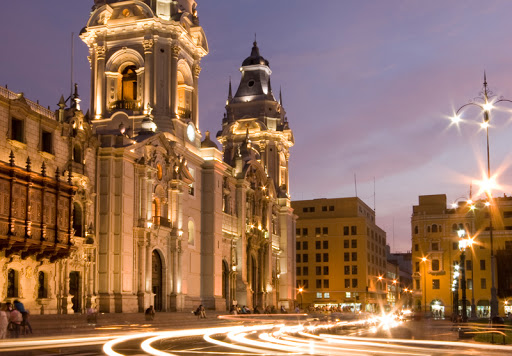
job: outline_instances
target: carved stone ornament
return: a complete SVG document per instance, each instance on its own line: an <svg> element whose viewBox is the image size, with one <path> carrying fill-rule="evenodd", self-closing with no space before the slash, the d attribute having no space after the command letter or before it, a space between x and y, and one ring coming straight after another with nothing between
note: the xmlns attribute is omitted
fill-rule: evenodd
<svg viewBox="0 0 512 356"><path fill-rule="evenodd" d="M182 49L180 48L182 47L176 46L172 46L172 56L176 58L178 57Z"/></svg>
<svg viewBox="0 0 512 356"><path fill-rule="evenodd" d="M199 77L200 73L202 69L197 63L196 65L194 65L193 69L194 75L195 77Z"/></svg>
<svg viewBox="0 0 512 356"><path fill-rule="evenodd" d="M154 45L154 43L153 39L146 39L142 42L145 53L151 51Z"/></svg>
<svg viewBox="0 0 512 356"><path fill-rule="evenodd" d="M100 58L104 58L106 53L106 46L97 46L96 49L96 53L99 59Z"/></svg>

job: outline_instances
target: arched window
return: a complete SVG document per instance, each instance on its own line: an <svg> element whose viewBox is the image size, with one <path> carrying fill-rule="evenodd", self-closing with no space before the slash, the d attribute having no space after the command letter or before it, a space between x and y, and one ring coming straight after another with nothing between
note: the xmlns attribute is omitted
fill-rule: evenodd
<svg viewBox="0 0 512 356"><path fill-rule="evenodd" d="M83 237L83 231L84 233L83 224L83 216L81 207L76 201L73 205L73 228L75 232L75 236Z"/></svg>
<svg viewBox="0 0 512 356"><path fill-rule="evenodd" d="M452 231L455 232L458 230L457 224L453 224L452 227Z"/></svg>
<svg viewBox="0 0 512 356"><path fill-rule="evenodd" d="M136 66L132 65L127 67L120 73L122 74L121 97L123 101L133 101L137 100L137 81Z"/></svg>
<svg viewBox="0 0 512 356"><path fill-rule="evenodd" d="M195 243L195 225L193 221L191 220L189 220L188 225L188 242L190 245L194 245Z"/></svg>
<svg viewBox="0 0 512 356"><path fill-rule="evenodd" d="M430 233L431 231L431 226L427 226L427 232Z"/></svg>
<svg viewBox="0 0 512 356"><path fill-rule="evenodd" d="M432 232L434 233L438 231L437 227L438 226L434 224L433 226L432 224Z"/></svg>
<svg viewBox="0 0 512 356"><path fill-rule="evenodd" d="M77 163L82 164L82 151L80 145L76 144L73 148L73 161Z"/></svg>
<svg viewBox="0 0 512 356"><path fill-rule="evenodd" d="M7 278L7 298L14 298L19 296L18 293L19 275L18 271L17 271L13 269L9 269L8 271Z"/></svg>
<svg viewBox="0 0 512 356"><path fill-rule="evenodd" d="M43 272L39 272L38 277L38 298L40 299L44 298L48 298L47 278L46 274Z"/></svg>
<svg viewBox="0 0 512 356"><path fill-rule="evenodd" d="M418 234L419 233L419 229L417 225L414 227L414 234Z"/></svg>
<svg viewBox="0 0 512 356"><path fill-rule="evenodd" d="M439 225L439 232L442 232L442 225Z"/></svg>

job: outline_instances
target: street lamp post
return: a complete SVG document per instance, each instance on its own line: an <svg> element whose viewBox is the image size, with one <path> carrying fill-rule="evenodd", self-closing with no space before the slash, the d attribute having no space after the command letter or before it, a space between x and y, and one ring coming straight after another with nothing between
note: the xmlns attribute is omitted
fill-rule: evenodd
<svg viewBox="0 0 512 356"><path fill-rule="evenodd" d="M469 106L477 106L482 110L483 118L481 126L486 132L487 173L487 182L488 186L486 192L489 204L492 202L492 196L490 186L491 179L490 156L489 131L490 121L490 111L495 105L501 102L507 102L512 103L512 100L505 99L501 97L492 102L489 99L493 97L492 91L488 90L485 71L484 76L483 90L480 94L479 101L472 101L462 106L456 111L455 116L452 118L452 122L457 123L461 121L460 113L461 113L463 109ZM489 205L489 232L491 259L491 299L490 303L491 311L490 315L491 319L498 315L498 301L497 297L495 269L496 267L493 244L493 233L492 210L491 205Z"/></svg>
<svg viewBox="0 0 512 356"><path fill-rule="evenodd" d="M298 291L300 295L300 300L299 309L302 309L302 297L303 289L301 286L298 290Z"/></svg>
<svg viewBox="0 0 512 356"><path fill-rule="evenodd" d="M453 281L452 289L453 293L453 305L452 310L453 308L452 315L453 321L457 321L458 317L459 297L458 293L459 285L459 271L460 267L457 263L454 267L455 271L454 270Z"/></svg>
<svg viewBox="0 0 512 356"><path fill-rule="evenodd" d="M422 257L421 261L424 263L424 287L423 285L424 291L424 312L426 315L427 311L427 292L426 279L427 267L426 265L427 259L426 257Z"/></svg>

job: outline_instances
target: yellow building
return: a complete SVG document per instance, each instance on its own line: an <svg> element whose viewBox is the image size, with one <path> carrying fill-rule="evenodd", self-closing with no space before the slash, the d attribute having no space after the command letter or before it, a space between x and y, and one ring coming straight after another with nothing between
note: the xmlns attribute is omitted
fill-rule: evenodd
<svg viewBox="0 0 512 356"><path fill-rule="evenodd" d="M386 304L386 282L384 278L386 270L386 233L375 224L375 212L358 198L339 198L335 199L318 199L292 202L292 206L298 217L296 229L296 249L297 301L304 308L311 306L335 306L350 310L376 310L379 304Z"/></svg>
<svg viewBox="0 0 512 356"><path fill-rule="evenodd" d="M459 231L464 231L474 242L465 252L465 265L467 312L468 316L488 317L490 313L491 277L491 252L489 228L490 212L492 216L494 254L496 258L496 283L499 299L499 314L503 315L512 312L508 298L512 293L512 277L508 261L512 256L512 197L494 198L490 208L486 206L486 201L458 200L448 207L446 195L419 196L419 205L414 206L411 222L412 235L413 293L415 309L426 310L437 316L451 316L453 312L454 296L453 284L456 267L460 264L461 252L459 248ZM459 276L458 290L459 310L462 311L462 290Z"/></svg>

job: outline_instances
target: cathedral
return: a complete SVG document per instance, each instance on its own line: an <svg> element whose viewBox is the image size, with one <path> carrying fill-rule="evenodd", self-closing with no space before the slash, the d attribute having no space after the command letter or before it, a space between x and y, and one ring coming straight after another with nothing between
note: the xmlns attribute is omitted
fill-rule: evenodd
<svg viewBox="0 0 512 356"><path fill-rule="evenodd" d="M289 189L289 154L294 142L280 95L277 101L271 86L271 68L254 41L249 57L242 62L240 83L235 92L229 82L225 116L219 120L218 146L207 132L200 132L199 101L199 81L202 59L209 51L207 39L199 23L196 0L94 0L91 16L79 36L89 48L91 102L87 114L83 113L78 90L67 100L62 97L55 112L0 86L0 126L6 134L0 146L0 301L21 300L33 314L80 313L91 305L106 313L141 312L152 304L158 312L190 310L200 304L215 310L228 310L234 305L263 308L269 306L292 308L295 297L295 222Z"/></svg>

